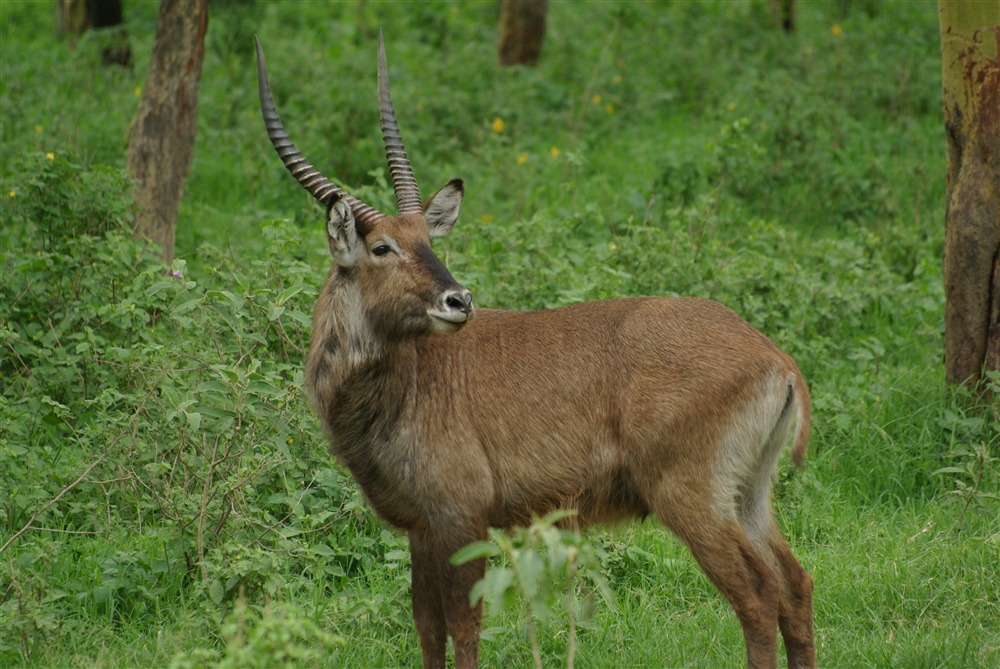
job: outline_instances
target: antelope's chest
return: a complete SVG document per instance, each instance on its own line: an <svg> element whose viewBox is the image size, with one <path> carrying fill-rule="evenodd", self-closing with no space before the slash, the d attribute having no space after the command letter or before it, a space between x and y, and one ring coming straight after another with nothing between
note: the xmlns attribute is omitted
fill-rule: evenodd
<svg viewBox="0 0 1000 669"><path fill-rule="evenodd" d="M349 397L328 408L325 423L331 438L331 451L349 470L375 512L388 523L406 530L420 523L425 515L418 494L419 486L417 472L419 465L415 441L405 419L405 404L401 399L397 402L375 401L361 407Z"/></svg>

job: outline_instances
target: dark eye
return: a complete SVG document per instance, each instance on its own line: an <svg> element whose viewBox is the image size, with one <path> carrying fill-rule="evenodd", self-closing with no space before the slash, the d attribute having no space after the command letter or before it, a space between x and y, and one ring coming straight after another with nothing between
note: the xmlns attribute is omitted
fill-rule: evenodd
<svg viewBox="0 0 1000 669"><path fill-rule="evenodd" d="M379 244L372 248L372 253L376 256L380 257L386 255L391 250L389 246L385 244Z"/></svg>

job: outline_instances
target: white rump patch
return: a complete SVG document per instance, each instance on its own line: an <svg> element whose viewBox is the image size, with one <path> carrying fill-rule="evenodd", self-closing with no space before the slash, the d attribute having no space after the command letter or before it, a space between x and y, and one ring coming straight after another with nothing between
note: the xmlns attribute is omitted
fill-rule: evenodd
<svg viewBox="0 0 1000 669"><path fill-rule="evenodd" d="M715 466L721 486L715 502L723 508L733 510L732 503L737 502L736 513L748 537L756 545L764 541L770 528L771 519L770 502L771 478L775 473L780 455L786 446L795 411L785 411L788 397L788 380L784 374L771 374L760 383L758 393L743 409L735 414L729 430L722 438L720 457Z"/></svg>

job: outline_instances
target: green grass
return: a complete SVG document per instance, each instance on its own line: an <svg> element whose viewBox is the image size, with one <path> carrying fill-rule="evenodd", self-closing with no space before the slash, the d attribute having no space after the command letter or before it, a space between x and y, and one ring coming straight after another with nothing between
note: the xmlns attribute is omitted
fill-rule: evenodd
<svg viewBox="0 0 1000 669"><path fill-rule="evenodd" d="M312 304L329 262L318 208L272 155L257 108L252 34L264 42L276 103L295 142L317 166L375 205L391 210L375 104L375 34L383 28L400 127L425 196L454 176L465 178L467 195L459 225L436 249L481 306L533 309L629 294L700 295L728 304L795 357L808 378L814 402L813 440L804 470L782 463L775 491L775 512L797 555L816 580L815 625L822 667L992 667L1000 665L1000 550L998 424L995 413L944 387L942 258L945 175L936 3L798 2L800 32L789 36L768 27L763 3L551 3L543 61L536 70L496 70L497 3L213 3L210 12L194 162L176 226L184 281L172 280L128 233L127 186L122 180L128 124L137 106L156 23L156 3L125 3L135 71L101 67L97 42L86 37L73 47L53 34L49 4L10 1L0 11L0 545L97 461L88 477L45 510L0 558L0 666L228 666L419 667L419 651L410 616L406 539L385 529L331 458L300 387ZM746 659L737 619L678 541L652 521L590 531L614 595L579 632L578 666L739 667ZM520 667L532 664L522 608L486 617L483 666ZM558 616L537 630L546 667L566 662L566 619Z"/></svg>

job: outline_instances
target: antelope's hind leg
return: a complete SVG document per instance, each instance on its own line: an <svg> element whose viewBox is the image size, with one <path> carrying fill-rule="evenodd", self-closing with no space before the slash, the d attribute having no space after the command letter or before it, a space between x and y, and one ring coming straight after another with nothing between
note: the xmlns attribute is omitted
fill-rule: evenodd
<svg viewBox="0 0 1000 669"><path fill-rule="evenodd" d="M785 645L789 669L815 669L817 665L814 639L812 605L813 581L811 577L796 559L786 541L781 535L776 524L772 518L770 535L765 539L772 558L770 561L779 580L779 626Z"/></svg>
<svg viewBox="0 0 1000 669"><path fill-rule="evenodd" d="M747 664L750 669L775 669L777 665L777 642L779 599L779 582L774 571L746 535L734 513L721 513L704 503L712 497L708 494L699 502L692 502L690 498L671 495L672 491L662 490L652 506L661 521L684 541L698 563L709 578L734 609L741 625L747 650Z"/></svg>
<svg viewBox="0 0 1000 669"><path fill-rule="evenodd" d="M789 669L815 669L816 663L812 619L812 600L813 580L795 558L788 544L781 534L770 510L769 495L764 492L745 500L740 513L740 521L745 533L776 577L778 589L778 623L785 646Z"/></svg>
<svg viewBox="0 0 1000 669"><path fill-rule="evenodd" d="M791 419L789 398L774 428L764 443L760 459L749 468L750 475L745 477L739 487L742 492L737 498L738 517L744 532L776 577L778 586L778 623L785 646L789 669L814 669L816 665L812 612L813 580L796 559L774 520L770 498L772 476L777 467L777 461L787 442Z"/></svg>

